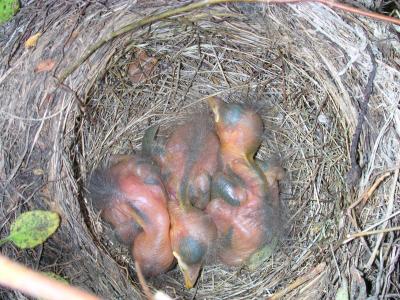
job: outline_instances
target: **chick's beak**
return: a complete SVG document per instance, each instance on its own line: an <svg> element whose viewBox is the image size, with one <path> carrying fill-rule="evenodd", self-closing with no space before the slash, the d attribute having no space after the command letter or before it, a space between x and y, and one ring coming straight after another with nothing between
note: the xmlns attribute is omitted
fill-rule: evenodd
<svg viewBox="0 0 400 300"><path fill-rule="evenodd" d="M196 282L200 272L201 266L200 264L190 265L185 264L181 259L179 255L175 252L173 252L173 254L177 260L181 271L183 274L186 288L189 288L187 289L193 288Z"/></svg>
<svg viewBox="0 0 400 300"><path fill-rule="evenodd" d="M199 265L193 265L195 266L190 266L188 269L184 270L182 270L184 276L185 284L186 288L193 288L193 287L195 284L199 275L201 266Z"/></svg>
<svg viewBox="0 0 400 300"><path fill-rule="evenodd" d="M217 98L212 96L207 99L208 104L212 111L214 115L215 120L216 124L219 120L219 107L221 102L222 101Z"/></svg>

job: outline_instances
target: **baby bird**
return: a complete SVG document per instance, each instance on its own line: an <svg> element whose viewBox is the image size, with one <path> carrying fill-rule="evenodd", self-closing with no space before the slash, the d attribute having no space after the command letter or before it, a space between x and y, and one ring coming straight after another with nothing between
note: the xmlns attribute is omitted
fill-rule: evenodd
<svg viewBox="0 0 400 300"><path fill-rule="evenodd" d="M164 144L155 142L155 137L158 127L150 127L146 132L143 139L143 148L145 152L150 154L156 163L160 166L162 175L168 192L171 197L180 201L186 201L203 211L210 200L210 195L212 176L217 172L219 149L220 145L219 140L215 132L207 122L206 116L200 115L192 121L176 127L168 138Z"/></svg>
<svg viewBox="0 0 400 300"><path fill-rule="evenodd" d="M212 186L212 199L206 209L207 213L211 216L217 227L219 240L219 256L223 263L233 266L238 266L247 263L253 254L260 250L273 239L273 229L277 218L268 189L267 180L263 172L253 159L262 141L263 125L261 118L255 111L238 104L228 104L217 98L211 97L208 101L214 115L216 130L221 146L222 171L215 175Z"/></svg>
<svg viewBox="0 0 400 300"><path fill-rule="evenodd" d="M259 166L265 177L267 182L268 192L270 194L270 198L272 202L272 205L278 209L280 209L279 192L279 183L285 176L285 172L277 158L272 158L272 159L264 161L257 159L256 160L257 165Z"/></svg>
<svg viewBox="0 0 400 300"><path fill-rule="evenodd" d="M170 199L168 205L171 221L171 227L170 234L173 253L183 274L186 287L191 289L197 280L202 266L210 254L217 235L215 226L210 217L201 210L208 205L210 198L211 178L217 169L219 145L218 137L203 119L198 120L178 126L169 137L164 147L159 147L153 156L160 165L165 185Z"/></svg>
<svg viewBox="0 0 400 300"><path fill-rule="evenodd" d="M102 218L112 226L118 238L124 243L131 246L131 251L135 260L140 266L144 276L155 276L167 271L171 266L174 260L169 233L170 221L167 205L167 196L157 168L151 161L141 155L127 155L114 158L109 168L104 170L95 170L90 179L89 194L94 206L101 211Z"/></svg>
<svg viewBox="0 0 400 300"><path fill-rule="evenodd" d="M217 232L214 224L209 216L199 209L193 206L183 204L175 200L170 200L168 205L171 221L171 228L170 232L173 254L177 260L180 269L183 274L186 288L192 288L196 283L202 267L211 253L213 245L217 236Z"/></svg>

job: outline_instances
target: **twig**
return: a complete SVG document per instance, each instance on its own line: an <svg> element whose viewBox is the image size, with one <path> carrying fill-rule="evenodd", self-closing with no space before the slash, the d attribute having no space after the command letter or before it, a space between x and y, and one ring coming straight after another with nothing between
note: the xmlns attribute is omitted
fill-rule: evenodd
<svg viewBox="0 0 400 300"><path fill-rule="evenodd" d="M400 210L394 213L382 220L370 226L363 231L361 232L370 232L371 229L376 227L383 223L384 223L396 216L400 214ZM338 242L336 248L335 246L335 250L338 249L345 241L346 243L353 239L350 239L348 238L352 236L350 235L348 235L348 237L344 239L343 240ZM361 234L361 239L363 239L363 237ZM357 225L356 228L359 228ZM368 246L367 249L369 249ZM370 252L372 253L371 250Z"/></svg>
<svg viewBox="0 0 400 300"><path fill-rule="evenodd" d="M81 112L81 113L85 114L86 110L85 104L84 103L80 98L78 95L79 94L67 85L61 82L58 84L65 90L72 93L73 94L76 101Z"/></svg>
<svg viewBox="0 0 400 300"><path fill-rule="evenodd" d="M201 57L197 67L186 88L186 90L181 99L180 98L180 103L184 101L192 86L197 75L200 70L204 60L205 56L203 53L202 57Z"/></svg>
<svg viewBox="0 0 400 300"><path fill-rule="evenodd" d="M357 221L354 210L350 210L349 216L350 220L351 223L356 230L361 231L361 230L357 222ZM361 240L366 250L371 254L372 252L370 249L370 248L364 237L360 237ZM335 250L339 248L339 247L343 244L340 242L336 245Z"/></svg>
<svg viewBox="0 0 400 300"><path fill-rule="evenodd" d="M286 287L282 290L278 292L267 298L267 300L275 300L279 299L288 293L295 289L301 285L317 276L326 269L326 264L327 263L323 262L318 265L312 270L304 275L298 278L291 284Z"/></svg>
<svg viewBox="0 0 400 300"><path fill-rule="evenodd" d="M113 40L117 37L141 27L176 15L209 5L210 5L209 0L204 0L202 1L196 2L163 12L152 16L146 17L140 20L133 23L128 24L117 30L112 32L92 45L78 60L63 72L59 78L59 81L62 82L80 66L84 62L98 49L107 43ZM213 0L220 3L224 1L219 1Z"/></svg>
<svg viewBox="0 0 400 300"><path fill-rule="evenodd" d="M146 17L138 21L126 25L117 30L110 33L88 48L83 55L62 73L58 78L60 82L64 82L66 78L70 75L84 62L98 49L107 43L124 34L132 31L140 27L151 24L158 21L200 8L223 3L236 3L240 2L247 3L252 3L281 4L313 2L324 4L332 8L336 8L348 12L360 15L395 24L400 25L400 21L399 19L383 15L378 13L366 11L345 4L339 3L333 0L203 0L178 7L152 16Z"/></svg>
<svg viewBox="0 0 400 300"><path fill-rule="evenodd" d="M376 223L371 225L364 230L364 231L368 231L384 223L400 214L400 210L399 210L394 213L388 216Z"/></svg>
<svg viewBox="0 0 400 300"><path fill-rule="evenodd" d="M387 16L379 13L363 10L343 3L339 3L334 0L319 0L315 1L326 5L332 8L336 8L347 12L356 14L382 21L392 23L398 25L400 25L400 19L399 19L392 17Z"/></svg>
<svg viewBox="0 0 400 300"><path fill-rule="evenodd" d="M18 263L12 261L0 254L0 284L5 287L20 291L36 298L56 300L101 300L99 298L75 287L70 286L61 282L48 277L32 270Z"/></svg>
<svg viewBox="0 0 400 300"><path fill-rule="evenodd" d="M375 58L370 45L368 44L366 48L371 58L372 65L372 69L369 75L368 81L364 92L364 96L362 101L360 105L360 111L359 111L357 124L353 135L351 144L350 153L351 167L347 175L347 183L351 188L357 185L361 176L361 168L357 160L357 151L363 124L367 113L368 107L368 103L371 95L373 91L373 83L376 75L377 65Z"/></svg>
<svg viewBox="0 0 400 300"><path fill-rule="evenodd" d="M341 243L344 244L345 244L354 239L358 237L362 237L370 235L380 234L395 231L400 231L400 226L398 227L394 227L377 230L369 231L365 231L356 233L349 236Z"/></svg>
<svg viewBox="0 0 400 300"><path fill-rule="evenodd" d="M399 176L399 170L397 169L394 176L392 185L390 190L390 194L387 207L386 213L386 217L390 216L392 213L394 206L394 202L397 184ZM382 231L378 237L372 254L371 255L366 265L366 268L370 268L372 264L374 261L383 238L383 234L381 233L387 232L383 228ZM388 225L388 221L384 222L383 227L385 227ZM396 227L399 228L396 230L400 230L400 227Z"/></svg>
<svg viewBox="0 0 400 300"><path fill-rule="evenodd" d="M212 44L212 47L211 47L214 54L214 56L218 65L218 67L223 78L228 87L231 87L230 83L228 81L223 68L220 62L217 52L216 53L215 48Z"/></svg>
<svg viewBox="0 0 400 300"><path fill-rule="evenodd" d="M355 207L362 202L365 204L365 203L371 196L374 192L385 179L389 176L390 176L391 172L385 172L384 174L380 176L368 190L363 193L362 197L361 197L350 205L347 210L347 214L350 215L351 210Z"/></svg>
<svg viewBox="0 0 400 300"><path fill-rule="evenodd" d="M319 161L316 168L315 169L310 177L309 181L307 183L304 187L302 192L298 199L301 200L309 188L315 180L318 174L321 165L320 161ZM296 220L297 215L303 211L303 210L309 202L310 201L304 201L300 208L297 209L296 213L293 214L293 216L291 216L287 223L290 224L291 224L293 220Z"/></svg>

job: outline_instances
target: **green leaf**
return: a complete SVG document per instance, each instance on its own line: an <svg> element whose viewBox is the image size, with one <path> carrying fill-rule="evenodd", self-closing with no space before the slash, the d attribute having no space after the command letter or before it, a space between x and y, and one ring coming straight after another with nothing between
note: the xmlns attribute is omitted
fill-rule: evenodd
<svg viewBox="0 0 400 300"><path fill-rule="evenodd" d="M18 247L22 249L31 248L35 247L41 244L56 231L60 223L60 218L58 214L54 212L38 210L23 213L17 218L11 226L10 235L6 239L10 240Z"/></svg>
<svg viewBox="0 0 400 300"><path fill-rule="evenodd" d="M17 0L0 0L0 26L3 22L4 23L11 19L19 10L19 1Z"/></svg>
<svg viewBox="0 0 400 300"><path fill-rule="evenodd" d="M42 272L42 274L46 275L46 276L61 282L64 283L69 284L68 280L67 280L61 276L56 274L52 272Z"/></svg>

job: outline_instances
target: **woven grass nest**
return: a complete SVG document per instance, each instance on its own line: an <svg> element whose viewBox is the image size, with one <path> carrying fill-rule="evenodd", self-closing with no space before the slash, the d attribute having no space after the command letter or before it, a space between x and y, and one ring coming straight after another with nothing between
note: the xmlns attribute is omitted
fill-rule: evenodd
<svg viewBox="0 0 400 300"><path fill-rule="evenodd" d="M54 272L106 299L134 299L143 298L129 251L110 239L108 226L101 221L86 197L87 182L91 171L112 154L131 153L138 148L145 129L157 123L163 131L185 119L189 113L206 107L205 97L216 95L227 101L252 102L259 107L266 127L263 145L257 156L265 159L279 152L287 174L281 185L281 198L285 211L285 233L275 254L257 270L230 269L218 264L205 267L195 289L185 290L178 269L148 281L150 287L163 291L176 299L263 299L273 294L289 299L334 299L338 292L348 291L351 299L393 299L400 296L398 259L400 255L399 223L400 100L400 46L398 33L393 25L335 11L326 6L310 3L283 5L251 4L223 4L182 11L190 1L156 1L70 2L47 0L40 3L28 2L11 22L0 28L0 74L1 106L0 173L1 195L0 208L1 234L7 234L10 222L23 211L40 208L58 211L62 218L61 228L44 245L28 251L22 251L9 244L1 249L4 254L35 269ZM133 81L128 76L129 65L135 61L141 51L154 58L155 65L145 80ZM357 147L351 147L361 111L367 112ZM346 179L348 171L356 164L362 167L361 177L352 184ZM0 290L1 299L27 299L18 292ZM35 47L26 49L23 42L38 32L42 33ZM56 63L50 71L38 70L38 64L48 59ZM363 104L369 87L373 88L368 104ZM148 18L164 12L166 17L161 20ZM376 77L368 83L376 60ZM94 52L86 59L82 59L92 46Z"/></svg>

